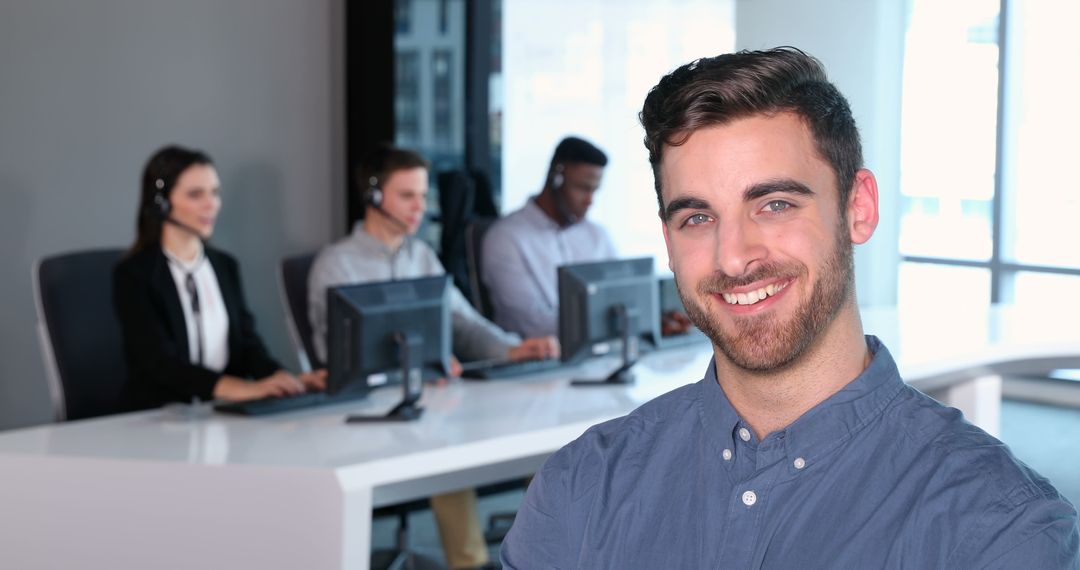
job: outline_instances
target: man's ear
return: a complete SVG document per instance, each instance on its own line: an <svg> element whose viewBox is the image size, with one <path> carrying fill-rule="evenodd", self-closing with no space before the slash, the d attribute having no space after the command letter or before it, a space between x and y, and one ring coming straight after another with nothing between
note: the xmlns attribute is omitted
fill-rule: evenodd
<svg viewBox="0 0 1080 570"><path fill-rule="evenodd" d="M855 244L862 244L869 240L876 228L879 220L878 189L875 177L872 172L866 169L860 169L855 175L847 205L847 222L851 241Z"/></svg>

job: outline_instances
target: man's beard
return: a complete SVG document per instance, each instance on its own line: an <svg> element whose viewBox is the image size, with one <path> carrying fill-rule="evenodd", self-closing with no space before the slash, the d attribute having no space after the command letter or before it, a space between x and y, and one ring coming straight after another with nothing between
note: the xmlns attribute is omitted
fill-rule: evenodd
<svg viewBox="0 0 1080 570"><path fill-rule="evenodd" d="M790 365L803 355L828 326L850 298L853 290L853 247L846 238L845 225L842 220L832 253L823 263L821 277L814 286L809 299L796 308L794 315L788 321L781 321L768 311L762 314L733 317L734 325L731 330L725 331L718 317L710 314L679 287L678 291L690 320L720 349L731 362L745 370L756 372L772 372L781 370ZM768 263L743 276L731 277L718 273L704 279L697 288L698 298L705 298L735 287L743 286L765 279L804 279L808 277L805 265ZM727 303L714 297L714 302Z"/></svg>

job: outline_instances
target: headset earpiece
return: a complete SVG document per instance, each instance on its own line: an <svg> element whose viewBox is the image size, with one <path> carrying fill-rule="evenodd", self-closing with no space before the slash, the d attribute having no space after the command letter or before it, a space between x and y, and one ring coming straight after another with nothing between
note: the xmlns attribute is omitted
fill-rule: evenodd
<svg viewBox="0 0 1080 570"><path fill-rule="evenodd" d="M154 201L155 209L158 214L163 219L169 216L171 209L171 205L165 193L165 181L161 178L157 178L154 182L156 190Z"/></svg>
<svg viewBox="0 0 1080 570"><path fill-rule="evenodd" d="M368 181L369 183L367 195L368 203L377 208L381 207L381 204L383 196L378 184L378 178L375 176L371 176Z"/></svg>
<svg viewBox="0 0 1080 570"><path fill-rule="evenodd" d="M553 172L551 181L552 183L552 188L557 191L561 189L563 185L564 181L563 170L564 166L560 163L555 165Z"/></svg>

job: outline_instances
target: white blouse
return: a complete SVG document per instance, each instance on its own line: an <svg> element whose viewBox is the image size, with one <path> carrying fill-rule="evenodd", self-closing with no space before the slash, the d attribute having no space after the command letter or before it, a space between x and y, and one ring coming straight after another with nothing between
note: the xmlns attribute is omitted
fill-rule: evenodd
<svg viewBox="0 0 1080 570"><path fill-rule="evenodd" d="M219 284L212 266L206 258L201 246L195 258L192 262L185 262L163 248L182 306L188 335L189 357L191 362L217 372L223 371L228 363L229 355L228 340L229 318L221 293ZM193 296L189 291L187 283L188 275L192 276L199 310L194 311Z"/></svg>

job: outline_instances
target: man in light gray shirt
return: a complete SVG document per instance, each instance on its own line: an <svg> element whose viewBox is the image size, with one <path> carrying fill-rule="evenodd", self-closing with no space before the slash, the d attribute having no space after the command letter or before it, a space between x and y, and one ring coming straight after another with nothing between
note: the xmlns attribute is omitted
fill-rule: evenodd
<svg viewBox="0 0 1080 570"><path fill-rule="evenodd" d="M327 318L326 293L328 288L339 285L443 275L444 270L432 249L414 236L423 219L428 189L428 162L415 152L383 145L366 158L361 170L362 197L366 205L364 221L357 224L349 236L323 249L316 258L309 274L309 317L313 331L313 342L318 357L325 362L327 353ZM518 335L505 332L475 311L456 287L451 286L450 303L454 352L461 359L509 359L552 358L558 356L558 342L552 337L521 340ZM448 565L453 569L479 567L489 562L489 556L477 515L475 490L468 489L430 497ZM460 375L460 366L455 358L451 375Z"/></svg>
<svg viewBox="0 0 1080 570"><path fill-rule="evenodd" d="M433 250L424 242L413 237L423 219L426 203L428 173L426 163L418 154L403 149L383 148L378 151L380 167L371 169L372 174L362 190L367 207L364 220L357 224L349 236L324 248L315 259L309 275L309 317L313 330L313 342L319 359L325 362L327 325L326 291L331 286L443 275L445 271ZM469 303L456 287L451 286L450 295L454 353L463 360L547 358L557 356L557 341L549 337L522 340L518 335L506 332L480 315Z"/></svg>
<svg viewBox="0 0 1080 570"><path fill-rule="evenodd" d="M542 193L529 199L525 206L496 222L486 234L482 247L482 280L488 288L494 311L494 320L500 327L528 336L553 335L558 333L558 300L557 269L560 265L616 259L615 248L606 230L585 217L600 184L607 158L601 150L581 138L567 137L557 145Z"/></svg>

